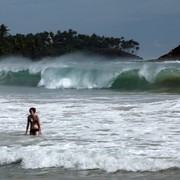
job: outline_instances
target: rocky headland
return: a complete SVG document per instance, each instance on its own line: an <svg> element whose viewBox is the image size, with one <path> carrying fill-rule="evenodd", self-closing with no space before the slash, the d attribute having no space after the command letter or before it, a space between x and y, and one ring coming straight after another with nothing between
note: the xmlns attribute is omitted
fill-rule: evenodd
<svg viewBox="0 0 180 180"><path fill-rule="evenodd" d="M180 45L178 46L177 47L173 49L169 52L167 54L163 55L157 59L161 61L166 60L180 60Z"/></svg>

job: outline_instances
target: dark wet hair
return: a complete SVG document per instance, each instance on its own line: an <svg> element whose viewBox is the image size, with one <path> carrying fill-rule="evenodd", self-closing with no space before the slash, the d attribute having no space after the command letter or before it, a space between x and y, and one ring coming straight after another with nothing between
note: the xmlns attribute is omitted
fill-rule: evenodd
<svg viewBox="0 0 180 180"><path fill-rule="evenodd" d="M36 112L36 108L32 107L29 109L30 114L32 110L35 114Z"/></svg>

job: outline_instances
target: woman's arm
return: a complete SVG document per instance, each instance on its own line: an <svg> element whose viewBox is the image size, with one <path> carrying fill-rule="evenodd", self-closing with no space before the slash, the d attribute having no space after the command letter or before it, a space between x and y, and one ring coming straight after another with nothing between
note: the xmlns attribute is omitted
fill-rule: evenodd
<svg viewBox="0 0 180 180"><path fill-rule="evenodd" d="M38 129L39 127L39 134L41 134L41 127L40 123L40 119L37 115Z"/></svg>
<svg viewBox="0 0 180 180"><path fill-rule="evenodd" d="M25 135L27 134L29 127L29 116L27 119L27 123Z"/></svg>

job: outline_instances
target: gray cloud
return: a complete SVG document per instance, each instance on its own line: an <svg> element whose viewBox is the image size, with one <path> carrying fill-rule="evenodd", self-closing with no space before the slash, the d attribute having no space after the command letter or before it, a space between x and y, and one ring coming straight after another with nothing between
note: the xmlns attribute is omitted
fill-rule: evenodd
<svg viewBox="0 0 180 180"><path fill-rule="evenodd" d="M100 35L114 36L119 37L123 36L126 38L132 38L141 43L141 52L142 56L158 56L176 46L179 42L179 37L180 25L179 21L180 17L180 0L100 0L7 0L1 0L0 11L0 23L5 23L11 30L11 34L20 33L28 33L32 32L34 33L45 30L49 31L66 30L70 28L76 30L80 33L89 34L96 33ZM159 42L160 45L164 43L168 46L161 48L161 52L154 44L154 42ZM174 47L172 47L174 41Z"/></svg>

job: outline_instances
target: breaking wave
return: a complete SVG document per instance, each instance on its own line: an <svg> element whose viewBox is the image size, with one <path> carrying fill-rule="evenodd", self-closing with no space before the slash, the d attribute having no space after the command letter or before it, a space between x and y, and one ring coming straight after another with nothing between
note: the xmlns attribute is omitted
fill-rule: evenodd
<svg viewBox="0 0 180 180"><path fill-rule="evenodd" d="M124 91L131 90L143 90L176 91L180 92L180 64L178 61L162 62L135 61L135 60L130 61L117 59L113 59L111 60L100 57L89 56L82 54L71 54L73 55L68 55L57 58L49 59L45 59L40 61L34 62L30 60L22 58L14 57L1 59L0 64L0 85L9 85L37 87L41 86L50 89L64 89L68 88L83 89L105 89L110 88Z"/></svg>
<svg viewBox="0 0 180 180"><path fill-rule="evenodd" d="M103 170L109 172L126 171L133 172L145 172L143 171L155 172L163 170L167 170L173 168L180 168L178 160L174 161L166 159L159 158L159 159L131 156L127 154L116 154L105 152L100 152L93 150L93 148L84 149L84 147L77 147L73 149L69 148L69 149L59 146L48 147L32 146L11 148L5 147L1 148L1 152L2 156L0 159L0 166L5 166L15 164L21 166L25 169L37 169L55 167L59 167L67 169L82 170L87 170L98 169ZM33 152L36 151L36 153Z"/></svg>

